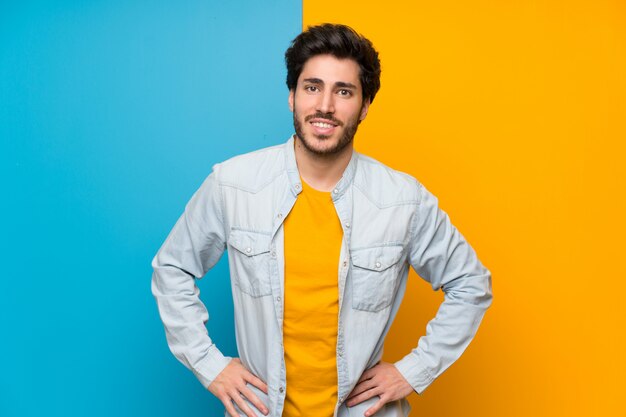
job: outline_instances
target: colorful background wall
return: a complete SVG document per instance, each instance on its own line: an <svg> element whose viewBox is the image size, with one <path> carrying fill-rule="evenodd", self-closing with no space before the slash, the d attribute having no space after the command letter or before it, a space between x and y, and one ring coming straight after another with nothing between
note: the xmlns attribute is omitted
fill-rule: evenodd
<svg viewBox="0 0 626 417"><path fill-rule="evenodd" d="M380 51L383 67L383 86L357 136L357 149L420 179L430 189L493 273L494 303L468 352L421 396L410 396L415 416L624 416L623 377L626 373L626 305L625 220L626 58L626 3L619 1L418 2L328 1L205 2L83 1L0 3L0 183L2 187L0 251L0 416L219 416L222 407L169 352L150 290L150 261L190 197L215 163L242 152L283 141L292 133L282 56L290 41L305 26L326 21L347 23L368 36ZM386 346L385 360L396 361L415 345L442 297L414 275ZM225 354L236 355L226 259L199 284L211 314L209 330Z"/></svg>
<svg viewBox="0 0 626 417"><path fill-rule="evenodd" d="M463 358L419 397L410 398L416 416L625 416L624 381L626 365L626 305L621 299L626 290L626 265L624 261L626 221L626 3L610 1L535 1L350 2L304 1L304 25L328 20L344 22L367 34L381 51L383 67L382 87L359 134L358 149L417 177L440 198L441 204L493 273L494 302L476 339ZM386 348L386 360L401 358L418 341L416 333L433 315L440 299L415 279Z"/></svg>

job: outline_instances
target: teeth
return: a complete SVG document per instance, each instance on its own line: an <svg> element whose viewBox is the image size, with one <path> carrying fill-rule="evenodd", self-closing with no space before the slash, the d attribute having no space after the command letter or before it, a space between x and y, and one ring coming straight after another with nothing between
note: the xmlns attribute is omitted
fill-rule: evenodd
<svg viewBox="0 0 626 417"><path fill-rule="evenodd" d="M329 128L334 127L334 126L328 123L318 122L313 122L312 124L317 127L325 128Z"/></svg>

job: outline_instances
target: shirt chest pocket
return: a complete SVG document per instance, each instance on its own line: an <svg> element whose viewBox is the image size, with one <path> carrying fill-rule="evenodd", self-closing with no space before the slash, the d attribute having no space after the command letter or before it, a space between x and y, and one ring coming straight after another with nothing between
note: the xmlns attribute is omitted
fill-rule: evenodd
<svg viewBox="0 0 626 417"><path fill-rule="evenodd" d="M376 312L390 306L397 288L400 263L403 255L403 246L381 246L351 250L352 268L352 304L354 309Z"/></svg>
<svg viewBox="0 0 626 417"><path fill-rule="evenodd" d="M270 253L271 235L268 233L254 232L235 229L230 231L229 244L233 250L228 253L231 258L231 276L233 277L235 285L243 292L254 297L259 297L271 294L270 271L269 258L270 260Z"/></svg>

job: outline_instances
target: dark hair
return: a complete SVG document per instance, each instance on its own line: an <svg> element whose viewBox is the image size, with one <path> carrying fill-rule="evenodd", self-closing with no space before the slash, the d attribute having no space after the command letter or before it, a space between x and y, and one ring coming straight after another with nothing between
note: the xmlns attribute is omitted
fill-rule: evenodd
<svg viewBox="0 0 626 417"><path fill-rule="evenodd" d="M291 43L285 54L285 60L287 68L287 85L290 90L295 89L301 72L307 60L317 55L329 54L341 59L346 58L355 60L359 64L363 99L369 98L371 103L380 87L380 75L381 71L378 53L369 40L346 25L325 23L317 26L309 26L307 30L298 35Z"/></svg>

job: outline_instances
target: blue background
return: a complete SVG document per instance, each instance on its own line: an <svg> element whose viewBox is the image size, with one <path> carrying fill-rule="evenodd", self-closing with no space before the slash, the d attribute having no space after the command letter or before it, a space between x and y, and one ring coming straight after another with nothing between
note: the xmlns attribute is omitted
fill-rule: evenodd
<svg viewBox="0 0 626 417"><path fill-rule="evenodd" d="M0 416L217 416L223 413L221 404L170 354L150 289L150 262L189 199L215 163L234 155L287 140L293 129L287 101L283 55L290 42L301 30L301 1L178 2L106 1L2 2L0 6L0 171L2 225L0 281ZM225 259L199 284L210 313L209 330L225 355L236 355L230 287Z"/></svg>

